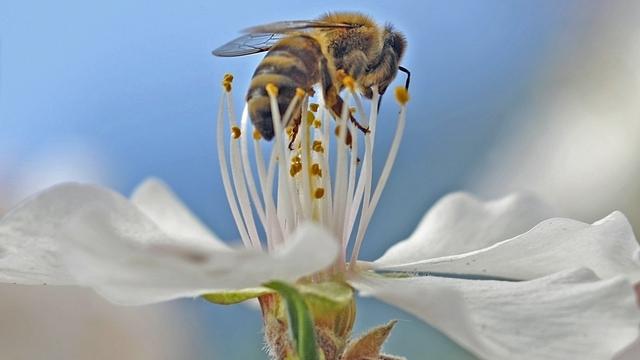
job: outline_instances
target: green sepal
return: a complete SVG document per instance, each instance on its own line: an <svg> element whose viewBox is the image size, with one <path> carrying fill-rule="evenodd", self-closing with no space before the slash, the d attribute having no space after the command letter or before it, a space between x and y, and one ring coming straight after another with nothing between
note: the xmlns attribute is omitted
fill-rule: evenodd
<svg viewBox="0 0 640 360"><path fill-rule="evenodd" d="M217 304L228 305L235 304L267 294L275 292L274 290L264 287L257 287L253 288L247 288L235 290L222 291L203 295L201 297L210 302Z"/></svg>
<svg viewBox="0 0 640 360"><path fill-rule="evenodd" d="M299 359L310 360L321 360L316 344L314 325L312 318L303 296L296 288L283 282L277 281L273 281L264 285L267 287L277 291L286 302L289 319L289 324L296 350Z"/></svg>
<svg viewBox="0 0 640 360"><path fill-rule="evenodd" d="M327 282L304 284L300 284L296 286L298 290L303 296L308 306L312 309L315 314L320 314L333 312L341 310L350 305L354 297L353 289L345 283L332 281Z"/></svg>

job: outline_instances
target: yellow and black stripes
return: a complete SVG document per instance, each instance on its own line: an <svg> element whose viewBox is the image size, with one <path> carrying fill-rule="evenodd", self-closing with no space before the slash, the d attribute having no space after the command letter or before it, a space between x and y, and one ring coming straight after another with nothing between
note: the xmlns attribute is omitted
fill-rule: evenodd
<svg viewBox="0 0 640 360"><path fill-rule="evenodd" d="M323 56L320 44L313 37L306 35L292 35L281 40L271 48L254 73L247 96L247 100L250 115L254 125L266 140L272 139L274 135L269 99L265 88L267 84L272 83L279 87L278 102L280 112L284 113L295 95L298 88L309 89L320 80L319 69L319 61Z"/></svg>

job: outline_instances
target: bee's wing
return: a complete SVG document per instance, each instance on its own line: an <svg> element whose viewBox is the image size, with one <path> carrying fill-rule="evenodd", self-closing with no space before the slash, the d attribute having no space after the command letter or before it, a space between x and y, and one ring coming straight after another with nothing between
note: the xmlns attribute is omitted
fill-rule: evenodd
<svg viewBox="0 0 640 360"><path fill-rule="evenodd" d="M267 51L277 42L289 33L294 32L302 32L313 29L350 28L356 27L354 25L310 20L295 20L293 21L282 21L253 27L243 30L245 34L223 45L212 52L214 55L222 57L232 57L248 55Z"/></svg>
<svg viewBox="0 0 640 360"><path fill-rule="evenodd" d="M268 50L285 35L281 34L271 33L250 33L237 38L212 51L212 55L223 57L234 57L248 55L263 52Z"/></svg>
<svg viewBox="0 0 640 360"><path fill-rule="evenodd" d="M248 34L267 33L276 33L283 34L291 32L302 31L313 29L348 28L353 28L359 25L336 23L313 20L294 20L292 21L283 21L260 25L243 30L243 32Z"/></svg>

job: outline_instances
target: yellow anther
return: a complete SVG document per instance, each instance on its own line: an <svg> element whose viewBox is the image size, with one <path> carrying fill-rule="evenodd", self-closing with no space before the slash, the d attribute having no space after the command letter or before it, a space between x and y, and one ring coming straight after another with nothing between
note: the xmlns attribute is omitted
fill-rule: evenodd
<svg viewBox="0 0 640 360"><path fill-rule="evenodd" d="M322 124L320 120L315 120L313 124L314 127L317 128L321 128Z"/></svg>
<svg viewBox="0 0 640 360"><path fill-rule="evenodd" d="M317 163L313 163L315 164L312 164L310 171L312 175L322 177L322 170L319 164Z"/></svg>
<svg viewBox="0 0 640 360"><path fill-rule="evenodd" d="M238 139L241 135L241 131L239 127L235 126L234 125L231 129L231 131L233 139Z"/></svg>
<svg viewBox="0 0 640 360"><path fill-rule="evenodd" d="M309 107L312 112L317 112L319 108L319 104L315 103L311 103L310 102Z"/></svg>
<svg viewBox="0 0 640 360"><path fill-rule="evenodd" d="M256 140L260 140L262 137L260 133L257 129L254 129L253 134L253 139Z"/></svg>
<svg viewBox="0 0 640 360"><path fill-rule="evenodd" d="M271 83L268 83L265 88L266 88L267 93L271 96L276 97L278 94L278 88L275 84Z"/></svg>
<svg viewBox="0 0 640 360"><path fill-rule="evenodd" d="M312 150L319 153L324 153L324 148L321 140L314 140L312 147Z"/></svg>
<svg viewBox="0 0 640 360"><path fill-rule="evenodd" d="M410 99L408 91L405 87L398 86L400 87L396 87L395 92L395 97L398 102L402 105L405 105Z"/></svg>
<svg viewBox="0 0 640 360"><path fill-rule="evenodd" d="M336 71L336 80L341 83L342 83L345 77L348 76L346 72L344 70L340 69Z"/></svg>
<svg viewBox="0 0 640 360"><path fill-rule="evenodd" d="M233 75L232 75L228 73L223 76L222 86L226 92L230 92L232 87Z"/></svg>
<svg viewBox="0 0 640 360"><path fill-rule="evenodd" d="M306 92L301 88L296 88L296 91L295 96L301 98L303 98L305 96Z"/></svg>
<svg viewBox="0 0 640 360"><path fill-rule="evenodd" d="M302 164L300 163L292 163L290 166L290 175L293 177L297 175L302 169Z"/></svg>
<svg viewBox="0 0 640 360"><path fill-rule="evenodd" d="M314 116L313 112L309 111L307 113L307 123L309 126L313 124L315 120L315 116Z"/></svg>
<svg viewBox="0 0 640 360"><path fill-rule="evenodd" d="M351 91L354 91L355 89L355 81L351 76L347 75L342 80L343 85Z"/></svg>
<svg viewBox="0 0 640 360"><path fill-rule="evenodd" d="M325 192L324 188L320 187L318 188L316 188L314 192L314 197L315 199L319 199L323 198Z"/></svg>

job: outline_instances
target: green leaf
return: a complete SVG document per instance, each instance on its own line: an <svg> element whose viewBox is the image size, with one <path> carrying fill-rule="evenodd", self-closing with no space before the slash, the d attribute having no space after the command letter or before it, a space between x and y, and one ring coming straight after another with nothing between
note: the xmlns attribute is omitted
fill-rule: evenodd
<svg viewBox="0 0 640 360"><path fill-rule="evenodd" d="M279 281L273 281L264 285L267 287L276 290L286 302L289 318L289 324L293 337L296 349L299 359L310 360L321 360L316 345L314 325L313 321L304 299L300 292L294 287Z"/></svg>
<svg viewBox="0 0 640 360"><path fill-rule="evenodd" d="M227 305L234 304L238 303L270 293L273 293L273 290L268 288L262 287L258 287L254 288L248 288L235 290L223 291L202 295L203 298L208 301L217 304Z"/></svg>

